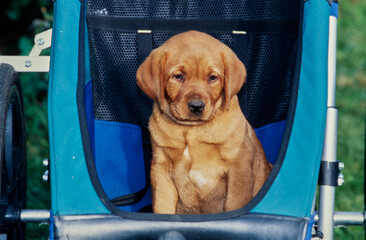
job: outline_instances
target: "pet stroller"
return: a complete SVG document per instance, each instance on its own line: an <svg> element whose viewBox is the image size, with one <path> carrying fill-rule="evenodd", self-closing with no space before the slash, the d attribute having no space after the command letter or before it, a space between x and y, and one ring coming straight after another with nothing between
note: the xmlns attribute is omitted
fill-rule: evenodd
<svg viewBox="0 0 366 240"><path fill-rule="evenodd" d="M245 0L225 1L210 0L162 1L56 0L55 6L50 69L48 109L49 127L52 210L23 210L24 174L22 103L19 81L9 65L1 64L1 71L7 71L7 85L1 85L1 140L2 175L1 190L2 210L3 236L19 236L25 221L49 221L51 239L309 239L313 237L333 239L333 224L364 224L364 213L334 212L334 189L338 185L340 165L336 157L337 110L334 106L335 56L335 42L337 3L324 0L292 1L249 1ZM243 112L255 130L263 146L268 159L274 166L268 179L258 194L245 207L231 212L199 215L163 215L151 213L149 173L151 150L147 125L153 103L137 87L135 77L137 68L152 50L174 35L189 30L197 30L210 34L232 48L247 67L248 75L245 85L238 95ZM13 198L3 192L9 185L17 197ZM19 61L10 62L11 58L1 58L1 62L17 65ZM318 181L320 187L319 200L315 199ZM25 71L34 71L29 61ZM16 181L9 181L11 175Z"/></svg>

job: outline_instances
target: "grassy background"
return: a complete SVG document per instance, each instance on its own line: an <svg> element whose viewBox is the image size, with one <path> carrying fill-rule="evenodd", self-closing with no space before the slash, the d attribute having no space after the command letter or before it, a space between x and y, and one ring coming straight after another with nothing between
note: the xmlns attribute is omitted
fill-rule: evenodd
<svg viewBox="0 0 366 240"><path fill-rule="evenodd" d="M345 163L345 184L336 190L336 211L363 211L363 170L364 132L366 101L366 32L364 26L366 22L366 0L348 0L340 2L338 29L337 74L337 97L336 101L339 108L338 159ZM42 181L41 177L44 170L41 160L48 158L47 93L48 78L47 74L31 73L21 74L25 101L25 109L27 136L28 178L28 208L41 209L50 209L50 201L49 184ZM32 47L34 34L43 31L51 26L52 18L52 5L50 0L39 0L35 1L27 0L6 0L0 2L0 54L27 55ZM335 239L364 239L364 231L362 227L335 228ZM48 233L47 226L39 226L35 224L28 224L28 239L47 239Z"/></svg>
<svg viewBox="0 0 366 240"><path fill-rule="evenodd" d="M364 211L364 205L363 187L364 183L363 175L364 161L365 122L366 96L366 33L365 29L366 17L366 1L360 0L348 0L346 1L340 1L337 44L337 88L336 103L339 108L338 149L338 159L345 163L345 169L342 171L345 176L345 181L344 185L337 188L336 193L336 211ZM364 227L335 228L335 239L364 239Z"/></svg>

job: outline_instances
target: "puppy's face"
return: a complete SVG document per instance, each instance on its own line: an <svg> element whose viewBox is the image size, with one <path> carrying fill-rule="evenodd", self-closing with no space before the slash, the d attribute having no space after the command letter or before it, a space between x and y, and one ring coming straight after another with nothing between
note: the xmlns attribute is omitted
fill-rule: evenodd
<svg viewBox="0 0 366 240"><path fill-rule="evenodd" d="M229 108L230 100L240 89L245 81L246 73L244 66L230 48L207 34L191 31L174 36L166 42L160 47L154 50L137 71L137 82L141 89L156 102L158 103L161 110L175 121L187 125L195 125L203 123L213 118L217 110L224 107Z"/></svg>
<svg viewBox="0 0 366 240"><path fill-rule="evenodd" d="M203 50L197 51L191 48L189 48L184 51L175 51L171 53L177 57L167 58L165 73L165 97L168 103L169 111L175 119L184 122L195 122L208 121L214 116L215 112L222 104L222 96L224 85L224 69L220 57Z"/></svg>

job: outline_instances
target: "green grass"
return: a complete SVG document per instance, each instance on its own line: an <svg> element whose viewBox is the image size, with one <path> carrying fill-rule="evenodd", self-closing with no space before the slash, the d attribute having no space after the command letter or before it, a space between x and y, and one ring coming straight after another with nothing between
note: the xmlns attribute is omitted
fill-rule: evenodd
<svg viewBox="0 0 366 240"><path fill-rule="evenodd" d="M49 183L42 180L42 176L46 168L42 165L43 160L49 157L48 131L47 116L47 103L46 99L47 95L47 82L48 74L40 73L24 73L19 75L22 80L22 84L24 100L24 104L26 123L27 147L27 201L27 209L50 209L50 188ZM48 225L31 224L27 224L27 239L48 239Z"/></svg>
<svg viewBox="0 0 366 240"><path fill-rule="evenodd" d="M364 93L365 89L360 88L356 86L349 86L345 87L338 87L338 101L339 111L338 144L338 159L345 163L345 169L342 171L345 177L345 183L336 189L336 211L354 211L359 212L364 210L363 202L364 200L363 191L363 186L364 182L363 178L364 158L363 153L364 133L365 103L366 97ZM335 239L358 239L356 240L364 239L364 227L354 227L338 228L335 229Z"/></svg>
<svg viewBox="0 0 366 240"><path fill-rule="evenodd" d="M24 110L26 123L27 179L27 209L51 209L50 198L50 183L42 181L42 175L46 169L43 165L43 159L49 158L48 130L47 113L47 101L48 79L48 73L18 73L21 80L24 102ZM40 224L32 223L27 225L27 239L44 240L48 239L49 233L47 224ZM24 35L19 39L18 44L19 55L28 55L34 44L34 33L28 35ZM32 24L33 32L38 33L48 29L51 25L51 16L45 11L43 20L38 20ZM42 51L42 55L49 55L50 50ZM38 4L43 7L45 3L41 4L42 0L36 3L32 2L31 4ZM28 0L21 1L25 4L29 3ZM52 3L47 4L52 5Z"/></svg>
<svg viewBox="0 0 366 240"><path fill-rule="evenodd" d="M340 1L338 26L337 59L337 93L336 102L339 109L338 150L338 159L345 163L345 169L342 171L345 176L345 181L344 185L337 188L336 193L336 211L364 211L363 203L364 199L363 193L364 183L363 175L364 161L364 154L366 103L366 32L364 27L366 22L366 2L359 0L350 0L348 1ZM350 226L348 227L336 228L334 238L339 240L348 239L364 239L365 234L363 226Z"/></svg>

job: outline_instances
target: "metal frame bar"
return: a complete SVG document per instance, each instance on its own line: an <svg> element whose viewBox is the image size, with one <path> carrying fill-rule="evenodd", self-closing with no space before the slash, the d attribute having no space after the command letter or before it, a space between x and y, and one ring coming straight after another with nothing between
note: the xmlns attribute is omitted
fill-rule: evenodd
<svg viewBox="0 0 366 240"><path fill-rule="evenodd" d="M333 218L334 212L335 190L335 186L325 185L320 185L319 190L319 229L324 235L324 239L333 240ZM333 107L328 107L327 116L324 144L322 159L322 161L330 163L338 161L336 156L337 150L337 136L338 114L338 110Z"/></svg>
<svg viewBox="0 0 366 240"><path fill-rule="evenodd" d="M338 110L335 106L336 88L336 50L337 28L337 20L336 16L331 15L329 19L329 34L328 57L328 95L327 108L328 106L323 152L322 157L322 161L329 163L337 162L337 140L338 118ZM319 229L323 234L325 240L332 240L333 238L334 218L335 186L324 185L320 185L319 190L319 216L318 225Z"/></svg>
<svg viewBox="0 0 366 240"><path fill-rule="evenodd" d="M333 220L334 226L338 227L343 226L350 225L359 226L363 226L365 222L366 214L365 212L334 212ZM316 224L320 223L319 222L319 216L317 212L314 218Z"/></svg>
<svg viewBox="0 0 366 240"><path fill-rule="evenodd" d="M332 163L337 162L337 141L338 119L338 110L335 106L336 94L336 50L338 1L333 0L334 8L329 20L329 35L328 58L328 86L327 117L322 160L328 163ZM335 190L335 186L324 185L320 185L319 192L319 211L315 216L315 220L318 225L319 229L323 234L323 239L328 240L333 240L333 230L335 226L355 225L364 226L366 222L366 212L334 212ZM339 174L338 185L343 184L343 174ZM340 170L343 170L343 164L340 164Z"/></svg>
<svg viewBox="0 0 366 240"><path fill-rule="evenodd" d="M37 210L31 209L33 210L22 209L20 215L20 219L22 222L29 223L48 223L50 222L51 214L50 210Z"/></svg>
<svg viewBox="0 0 366 240"><path fill-rule="evenodd" d="M334 212L334 218L333 216L334 226L356 225L361 226L363 226L364 225L366 217L366 213L364 212ZM34 209L30 210L26 209L22 209L20 215L20 219L22 222L29 223L37 223L41 222L46 223L50 222L51 213L50 210L42 209ZM314 219L316 224L320 223L319 222L319 216L317 212L316 211Z"/></svg>

